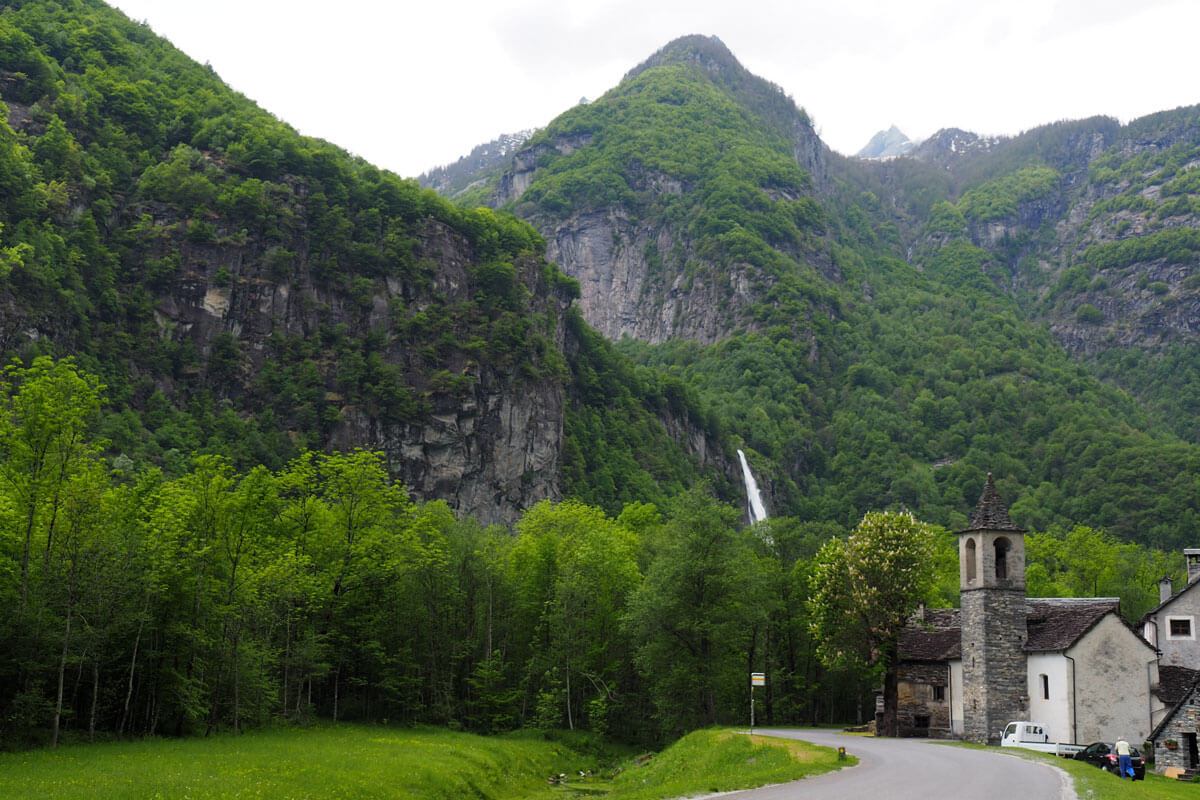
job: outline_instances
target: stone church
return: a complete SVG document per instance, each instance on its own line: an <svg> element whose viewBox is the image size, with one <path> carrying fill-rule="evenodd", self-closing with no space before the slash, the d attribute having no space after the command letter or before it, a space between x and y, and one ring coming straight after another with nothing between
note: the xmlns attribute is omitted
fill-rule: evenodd
<svg viewBox="0 0 1200 800"><path fill-rule="evenodd" d="M1013 523L990 475L967 528L957 532L960 570L960 609L927 610L918 614L900 642L899 711L901 734L961 738L978 743L997 744L1008 721L1031 720L1046 724L1053 739L1064 742L1114 741L1122 736L1133 742L1144 741L1165 706L1153 693L1159 682L1157 651L1121 618L1118 598L1030 598L1026 596L1024 530Z"/></svg>

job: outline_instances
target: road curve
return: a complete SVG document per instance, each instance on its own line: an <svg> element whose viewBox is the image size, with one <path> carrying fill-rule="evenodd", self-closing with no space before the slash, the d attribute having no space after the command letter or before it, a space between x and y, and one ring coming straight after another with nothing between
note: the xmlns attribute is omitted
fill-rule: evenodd
<svg viewBox="0 0 1200 800"><path fill-rule="evenodd" d="M795 782L722 794L723 800L881 800L996 800L1000 798L1023 800L1077 800L1070 777L1062 770L1005 753L950 746L917 739L890 739L844 735L830 730L806 729L756 729L756 734L802 740L834 748L845 746L847 753L860 758L857 766Z"/></svg>

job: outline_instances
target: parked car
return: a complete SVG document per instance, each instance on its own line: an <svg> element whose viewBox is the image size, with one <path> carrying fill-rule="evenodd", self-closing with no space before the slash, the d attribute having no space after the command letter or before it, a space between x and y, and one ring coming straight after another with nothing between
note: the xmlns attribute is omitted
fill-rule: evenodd
<svg viewBox="0 0 1200 800"><path fill-rule="evenodd" d="M1119 758L1114 748L1104 742L1097 742L1087 745L1084 749L1073 756L1077 760L1082 760L1106 770L1115 775L1119 775ZM1145 780L1145 761L1136 747L1130 746L1131 761L1134 771L1133 780Z"/></svg>

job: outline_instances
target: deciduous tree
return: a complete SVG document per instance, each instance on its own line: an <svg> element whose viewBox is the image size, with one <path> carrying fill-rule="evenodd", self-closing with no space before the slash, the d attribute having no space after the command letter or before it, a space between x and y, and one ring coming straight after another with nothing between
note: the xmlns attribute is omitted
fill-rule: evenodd
<svg viewBox="0 0 1200 800"><path fill-rule="evenodd" d="M911 513L869 512L847 539L830 539L817 554L811 576L809 605L812 629L822 661L830 668L850 667L875 680L882 679L884 688L884 715L881 733L896 736L897 678L898 644L902 633L915 608L928 597L933 587L936 528L917 520Z"/></svg>

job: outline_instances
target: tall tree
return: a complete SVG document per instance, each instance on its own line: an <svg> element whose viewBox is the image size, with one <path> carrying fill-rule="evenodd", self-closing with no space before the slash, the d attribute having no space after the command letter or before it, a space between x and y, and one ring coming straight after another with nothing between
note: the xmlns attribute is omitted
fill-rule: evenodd
<svg viewBox="0 0 1200 800"><path fill-rule="evenodd" d="M519 608L531 634L527 676L530 688L537 693L544 724L565 724L572 728L584 721L593 728L603 728L624 666L628 663L628 644L619 624L628 596L641 580L636 561L636 536L598 509L572 501L556 504L546 501L532 508L518 524L519 537L509 556Z"/></svg>
<svg viewBox="0 0 1200 800"><path fill-rule="evenodd" d="M650 686L662 732L669 735L734 717L747 684L746 659L754 643L754 636L767 613L761 597L768 583L759 567L751 533L739 529L740 512L697 489L682 496L675 516L666 524L662 547L649 568L645 580L631 598L625 622L636 643L635 663Z"/></svg>
<svg viewBox="0 0 1200 800"><path fill-rule="evenodd" d="M896 736L898 641L913 612L932 592L935 574L935 527L917 520L910 512L868 512L848 539L831 539L818 551L811 574L809 605L811 626L822 661L831 668L848 667L860 670L864 676L884 683L884 714L881 733Z"/></svg>
<svg viewBox="0 0 1200 800"><path fill-rule="evenodd" d="M39 357L27 368L15 363L7 367L0 376L0 486L8 494L20 517L20 535L23 539L20 586L22 608L28 603L30 562L35 546L41 546L48 560L52 547L58 513L64 500L64 490L71 477L99 452L98 444L87 434L101 403L102 388L94 377L79 373L70 358L56 362L48 357Z"/></svg>

